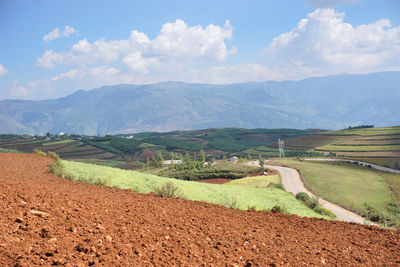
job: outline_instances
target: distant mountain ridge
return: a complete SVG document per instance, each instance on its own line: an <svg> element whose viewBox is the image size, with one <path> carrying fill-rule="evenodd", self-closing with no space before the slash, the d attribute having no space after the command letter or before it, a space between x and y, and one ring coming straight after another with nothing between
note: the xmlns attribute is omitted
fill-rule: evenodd
<svg viewBox="0 0 400 267"><path fill-rule="evenodd" d="M360 124L372 124L378 126L400 125L400 72L382 72L360 75L347 74L305 79L300 81L264 82L239 83L226 85L192 84L180 82L168 82L145 85L131 85L125 84L103 87L87 91L78 91L68 96L52 100L33 101L23 100L0 100L0 133L55 133L62 132L95 135L148 131L162 131L200 129L215 127L272 128L319 128L334 129Z"/></svg>

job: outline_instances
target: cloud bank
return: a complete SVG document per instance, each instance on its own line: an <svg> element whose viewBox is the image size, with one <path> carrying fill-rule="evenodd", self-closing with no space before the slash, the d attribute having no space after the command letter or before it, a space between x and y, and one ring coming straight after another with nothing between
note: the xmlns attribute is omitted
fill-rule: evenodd
<svg viewBox="0 0 400 267"><path fill-rule="evenodd" d="M182 20L179 19L174 22L164 24L159 34L152 40L144 33L133 30L128 39L116 40L108 40L102 38L90 43L87 39L83 39L73 45L69 51L65 52L55 52L52 50L46 50L41 57L37 59L36 66L46 68L54 68L58 65L69 65L82 67L97 64L107 64L115 62L123 62L128 71L135 73L149 73L152 68L158 68L162 66L187 64L199 61L214 62L220 62L226 60L229 55L235 53L235 49L228 50L225 41L233 38L233 28L227 20L223 27L211 24L204 28L200 26L189 26Z"/></svg>
<svg viewBox="0 0 400 267"><path fill-rule="evenodd" d="M224 25L190 26L181 20L165 23L158 34L152 39L145 33L133 29L125 40L109 40L102 38L92 41L82 39L72 45L68 50L62 51L47 50L36 60L36 66L46 69L55 69L62 68L64 72L44 80L14 84L13 92L27 98L31 98L38 95L45 95L49 97L56 97L68 94L78 89L88 89L108 85L123 83L147 83L176 80L188 82L221 84L228 83L255 81L297 79L343 73L363 73L393 70L400 70L400 26L392 26L389 20L381 19L371 23L354 26L345 21L345 14L330 8L322 8L311 12L289 31L277 36L259 52L258 62L240 62L229 66L226 62L232 54L237 53L236 47L228 48L227 42L233 39L233 28L228 19ZM5 74L0 65L0 76ZM70 67L70 71L65 71L65 67ZM58 35L65 34L58 31Z"/></svg>
<svg viewBox="0 0 400 267"><path fill-rule="evenodd" d="M344 22L345 14L337 12L333 9L328 8L326 9L318 9L308 15L297 24L297 26L290 31L282 34L275 38L265 50L267 56L271 66L284 66L292 68L301 67L310 69L314 72L325 74L344 72L368 72L393 69L399 69L400 55L400 26L393 27L388 19L381 19L369 24L363 24L356 27Z"/></svg>

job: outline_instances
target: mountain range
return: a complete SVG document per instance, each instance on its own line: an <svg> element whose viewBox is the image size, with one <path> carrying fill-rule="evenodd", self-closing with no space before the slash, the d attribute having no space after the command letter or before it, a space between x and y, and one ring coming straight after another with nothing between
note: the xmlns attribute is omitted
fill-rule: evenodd
<svg viewBox="0 0 400 267"><path fill-rule="evenodd" d="M222 127L265 128L313 128L336 129L363 124L371 124L377 126L400 125L400 72L393 71L367 74L346 74L309 78L300 81L262 82L254 82L223 85L201 84L192 84L180 82L166 82L142 85L123 84L103 87L87 91L79 90L68 96L56 99L35 101L23 100L0 100L0 133L25 133L36 134L49 132L54 133L62 132L79 134L96 135L150 131L184 130Z"/></svg>

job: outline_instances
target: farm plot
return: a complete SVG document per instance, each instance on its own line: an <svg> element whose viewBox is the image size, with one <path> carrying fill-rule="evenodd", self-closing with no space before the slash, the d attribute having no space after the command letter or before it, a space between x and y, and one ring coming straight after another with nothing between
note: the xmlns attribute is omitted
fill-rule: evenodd
<svg viewBox="0 0 400 267"><path fill-rule="evenodd" d="M270 164L275 165L288 166L298 170L301 174L305 184L313 193L331 202L338 204L346 209L354 211L362 215L368 214L372 209L378 211L387 219L400 226L400 214L392 213L391 205L399 206L400 204L395 196L400 194L400 192L394 191L399 189L400 179L400 175L389 175L383 172L374 170L349 163L331 162L318 162L302 161L291 159L278 159L270 161Z"/></svg>
<svg viewBox="0 0 400 267"><path fill-rule="evenodd" d="M50 158L29 154L0 154L0 191L2 216L0 216L0 242L1 246L0 261L4 266L71 265L75 266L106 265L119 266L168 265L200 266L206 262L210 265L263 266L283 265L298 266L302 265L317 266L322 264L344 266L400 265L400 232L370 226L312 218L307 218L275 212L256 211L242 211L206 203L160 197L153 194L138 194L131 191L75 182L55 177L48 172Z"/></svg>

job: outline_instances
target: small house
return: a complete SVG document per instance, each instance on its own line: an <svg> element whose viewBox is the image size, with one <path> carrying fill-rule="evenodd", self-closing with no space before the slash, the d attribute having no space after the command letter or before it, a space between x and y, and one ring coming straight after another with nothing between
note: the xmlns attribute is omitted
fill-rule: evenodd
<svg viewBox="0 0 400 267"><path fill-rule="evenodd" d="M236 156L234 156L230 158L230 162L235 163L238 161L238 157Z"/></svg>

